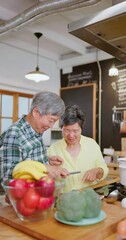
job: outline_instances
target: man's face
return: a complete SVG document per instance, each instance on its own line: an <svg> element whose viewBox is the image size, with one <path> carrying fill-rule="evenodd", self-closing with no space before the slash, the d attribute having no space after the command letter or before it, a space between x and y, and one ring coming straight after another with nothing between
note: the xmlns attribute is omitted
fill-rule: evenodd
<svg viewBox="0 0 126 240"><path fill-rule="evenodd" d="M48 115L44 115L43 117L42 115L38 122L37 126L39 126L37 128L39 133L41 133L45 131L50 128L52 128L54 124L59 118L58 116Z"/></svg>
<svg viewBox="0 0 126 240"><path fill-rule="evenodd" d="M34 124L33 122L34 126L33 127L35 130L36 131L39 133L42 133L48 129L53 127L54 123L58 120L59 120L60 117L58 116L47 114L49 115L41 115L37 109L36 112L33 113L34 119Z"/></svg>

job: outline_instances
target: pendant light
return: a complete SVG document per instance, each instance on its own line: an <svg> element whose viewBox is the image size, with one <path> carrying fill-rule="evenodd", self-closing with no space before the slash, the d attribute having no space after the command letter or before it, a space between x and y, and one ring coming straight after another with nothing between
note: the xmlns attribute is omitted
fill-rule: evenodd
<svg viewBox="0 0 126 240"><path fill-rule="evenodd" d="M115 65L114 63L109 70L109 76L118 76L118 70Z"/></svg>
<svg viewBox="0 0 126 240"><path fill-rule="evenodd" d="M39 71L39 40L40 38L43 34L39 32L34 33L35 37L36 35L37 41L37 66L35 70L35 71L30 72L25 75L25 78L30 80L34 80L36 82L44 81L49 80L49 76L43 72L41 71Z"/></svg>

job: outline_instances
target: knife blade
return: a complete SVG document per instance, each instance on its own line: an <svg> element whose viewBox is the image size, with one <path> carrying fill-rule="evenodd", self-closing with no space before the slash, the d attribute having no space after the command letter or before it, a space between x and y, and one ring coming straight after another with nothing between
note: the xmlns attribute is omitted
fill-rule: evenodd
<svg viewBox="0 0 126 240"><path fill-rule="evenodd" d="M77 174L81 173L81 171L72 171L74 172L69 172L70 175Z"/></svg>

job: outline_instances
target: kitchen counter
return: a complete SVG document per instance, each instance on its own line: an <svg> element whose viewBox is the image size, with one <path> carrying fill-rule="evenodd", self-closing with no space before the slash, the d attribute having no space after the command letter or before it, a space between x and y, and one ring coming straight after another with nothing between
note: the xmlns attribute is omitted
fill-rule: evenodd
<svg viewBox="0 0 126 240"><path fill-rule="evenodd" d="M116 234L117 233L113 234L103 240L116 240Z"/></svg>
<svg viewBox="0 0 126 240"><path fill-rule="evenodd" d="M109 176L104 180L98 182L100 183L98 183L93 186L90 186L95 189L98 188L111 184L115 183L116 182L120 182L120 178L121 177L112 175L111 177L111 175Z"/></svg>
<svg viewBox="0 0 126 240"><path fill-rule="evenodd" d="M113 204L109 204L104 201L106 200L103 200L103 210L106 214L106 218L103 221L93 225L85 226L72 226L64 224L61 223L55 220L54 215L54 210L52 211L52 215L47 219L42 221L36 222L24 222L20 221L14 212L11 206L9 206L1 207L0 212L0 225L1 233L3 238L1 239L9 240L11 239L11 235L13 240L22 239L31 240L35 239L48 240L62 240L66 239L73 240L87 240L91 239L102 240L113 240L115 239L116 229L118 222L126 218L126 209L122 208L120 203L118 200L117 202Z"/></svg>
<svg viewBox="0 0 126 240"><path fill-rule="evenodd" d="M15 228L12 227L7 225L7 224L0 222L0 231L1 229L0 234L0 239L9 240L36 240L36 238L30 236L20 231L15 229Z"/></svg>
<svg viewBox="0 0 126 240"><path fill-rule="evenodd" d="M52 216L48 219L43 221L31 223L23 222L18 219L11 206L6 205L0 208L0 227L1 231L0 235L2 239L9 240L11 239L16 240L33 240L37 239L48 240L62 240L66 239L73 240L85 240L89 239L104 240L115 240L115 236L116 228L117 223L126 217L126 209L122 209L119 201L113 204L107 204L103 199L103 209L107 215L105 221L92 225L88 226L84 226L78 227L66 225L58 222L54 219L54 212L52 212ZM119 177L109 178L109 177L93 187L96 188L101 187L119 181ZM89 234L91 234L91 238L89 238ZM72 235L70 234L72 229ZM87 235L84 234L87 232ZM32 236L28 235L31 234ZM36 230L36 232L33 231Z"/></svg>
<svg viewBox="0 0 126 240"><path fill-rule="evenodd" d="M12 240L10 239L15 240L37 240L37 238L32 237L20 231L15 229L15 228L9 226L4 223L0 222L1 235L0 233L0 235L2 239L7 240ZM109 236L104 239L105 240L115 240L116 238L116 234L113 234ZM95 238L94 240L96 240Z"/></svg>
<svg viewBox="0 0 126 240"><path fill-rule="evenodd" d="M5 223L1 223L0 221L0 225L1 233L0 235L2 239L7 240L12 240L10 239L15 240L37 240L37 238L32 237L24 233L9 226L8 227ZM108 237L103 240L115 240L116 238L116 234L113 234Z"/></svg>
<svg viewBox="0 0 126 240"><path fill-rule="evenodd" d="M24 233L9 226L8 226L4 223L0 222L0 226L1 232L0 237L1 235L1 239L8 240L12 240L10 239L15 240L37 240L37 238L32 237ZM116 238L116 234L113 234L104 239L105 240L115 240ZM96 240L95 238L94 240Z"/></svg>

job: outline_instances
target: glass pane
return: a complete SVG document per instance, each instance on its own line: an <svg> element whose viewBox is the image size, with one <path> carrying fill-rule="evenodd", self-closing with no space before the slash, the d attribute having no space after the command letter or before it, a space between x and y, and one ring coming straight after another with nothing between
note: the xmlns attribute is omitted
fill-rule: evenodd
<svg viewBox="0 0 126 240"><path fill-rule="evenodd" d="M26 114L27 116L28 112L28 98L23 97L19 97L18 100L19 111L18 114L18 118L22 117L22 115Z"/></svg>
<svg viewBox="0 0 126 240"><path fill-rule="evenodd" d="M2 116L5 117L12 117L13 111L13 96L6 95L2 95Z"/></svg>
<svg viewBox="0 0 126 240"><path fill-rule="evenodd" d="M12 123L12 119L2 119L1 122L1 133L3 133Z"/></svg>
<svg viewBox="0 0 126 240"><path fill-rule="evenodd" d="M31 106L32 100L32 98L29 98L29 111Z"/></svg>
<svg viewBox="0 0 126 240"><path fill-rule="evenodd" d="M2 113L2 108L1 103L2 95L0 93L0 116Z"/></svg>

